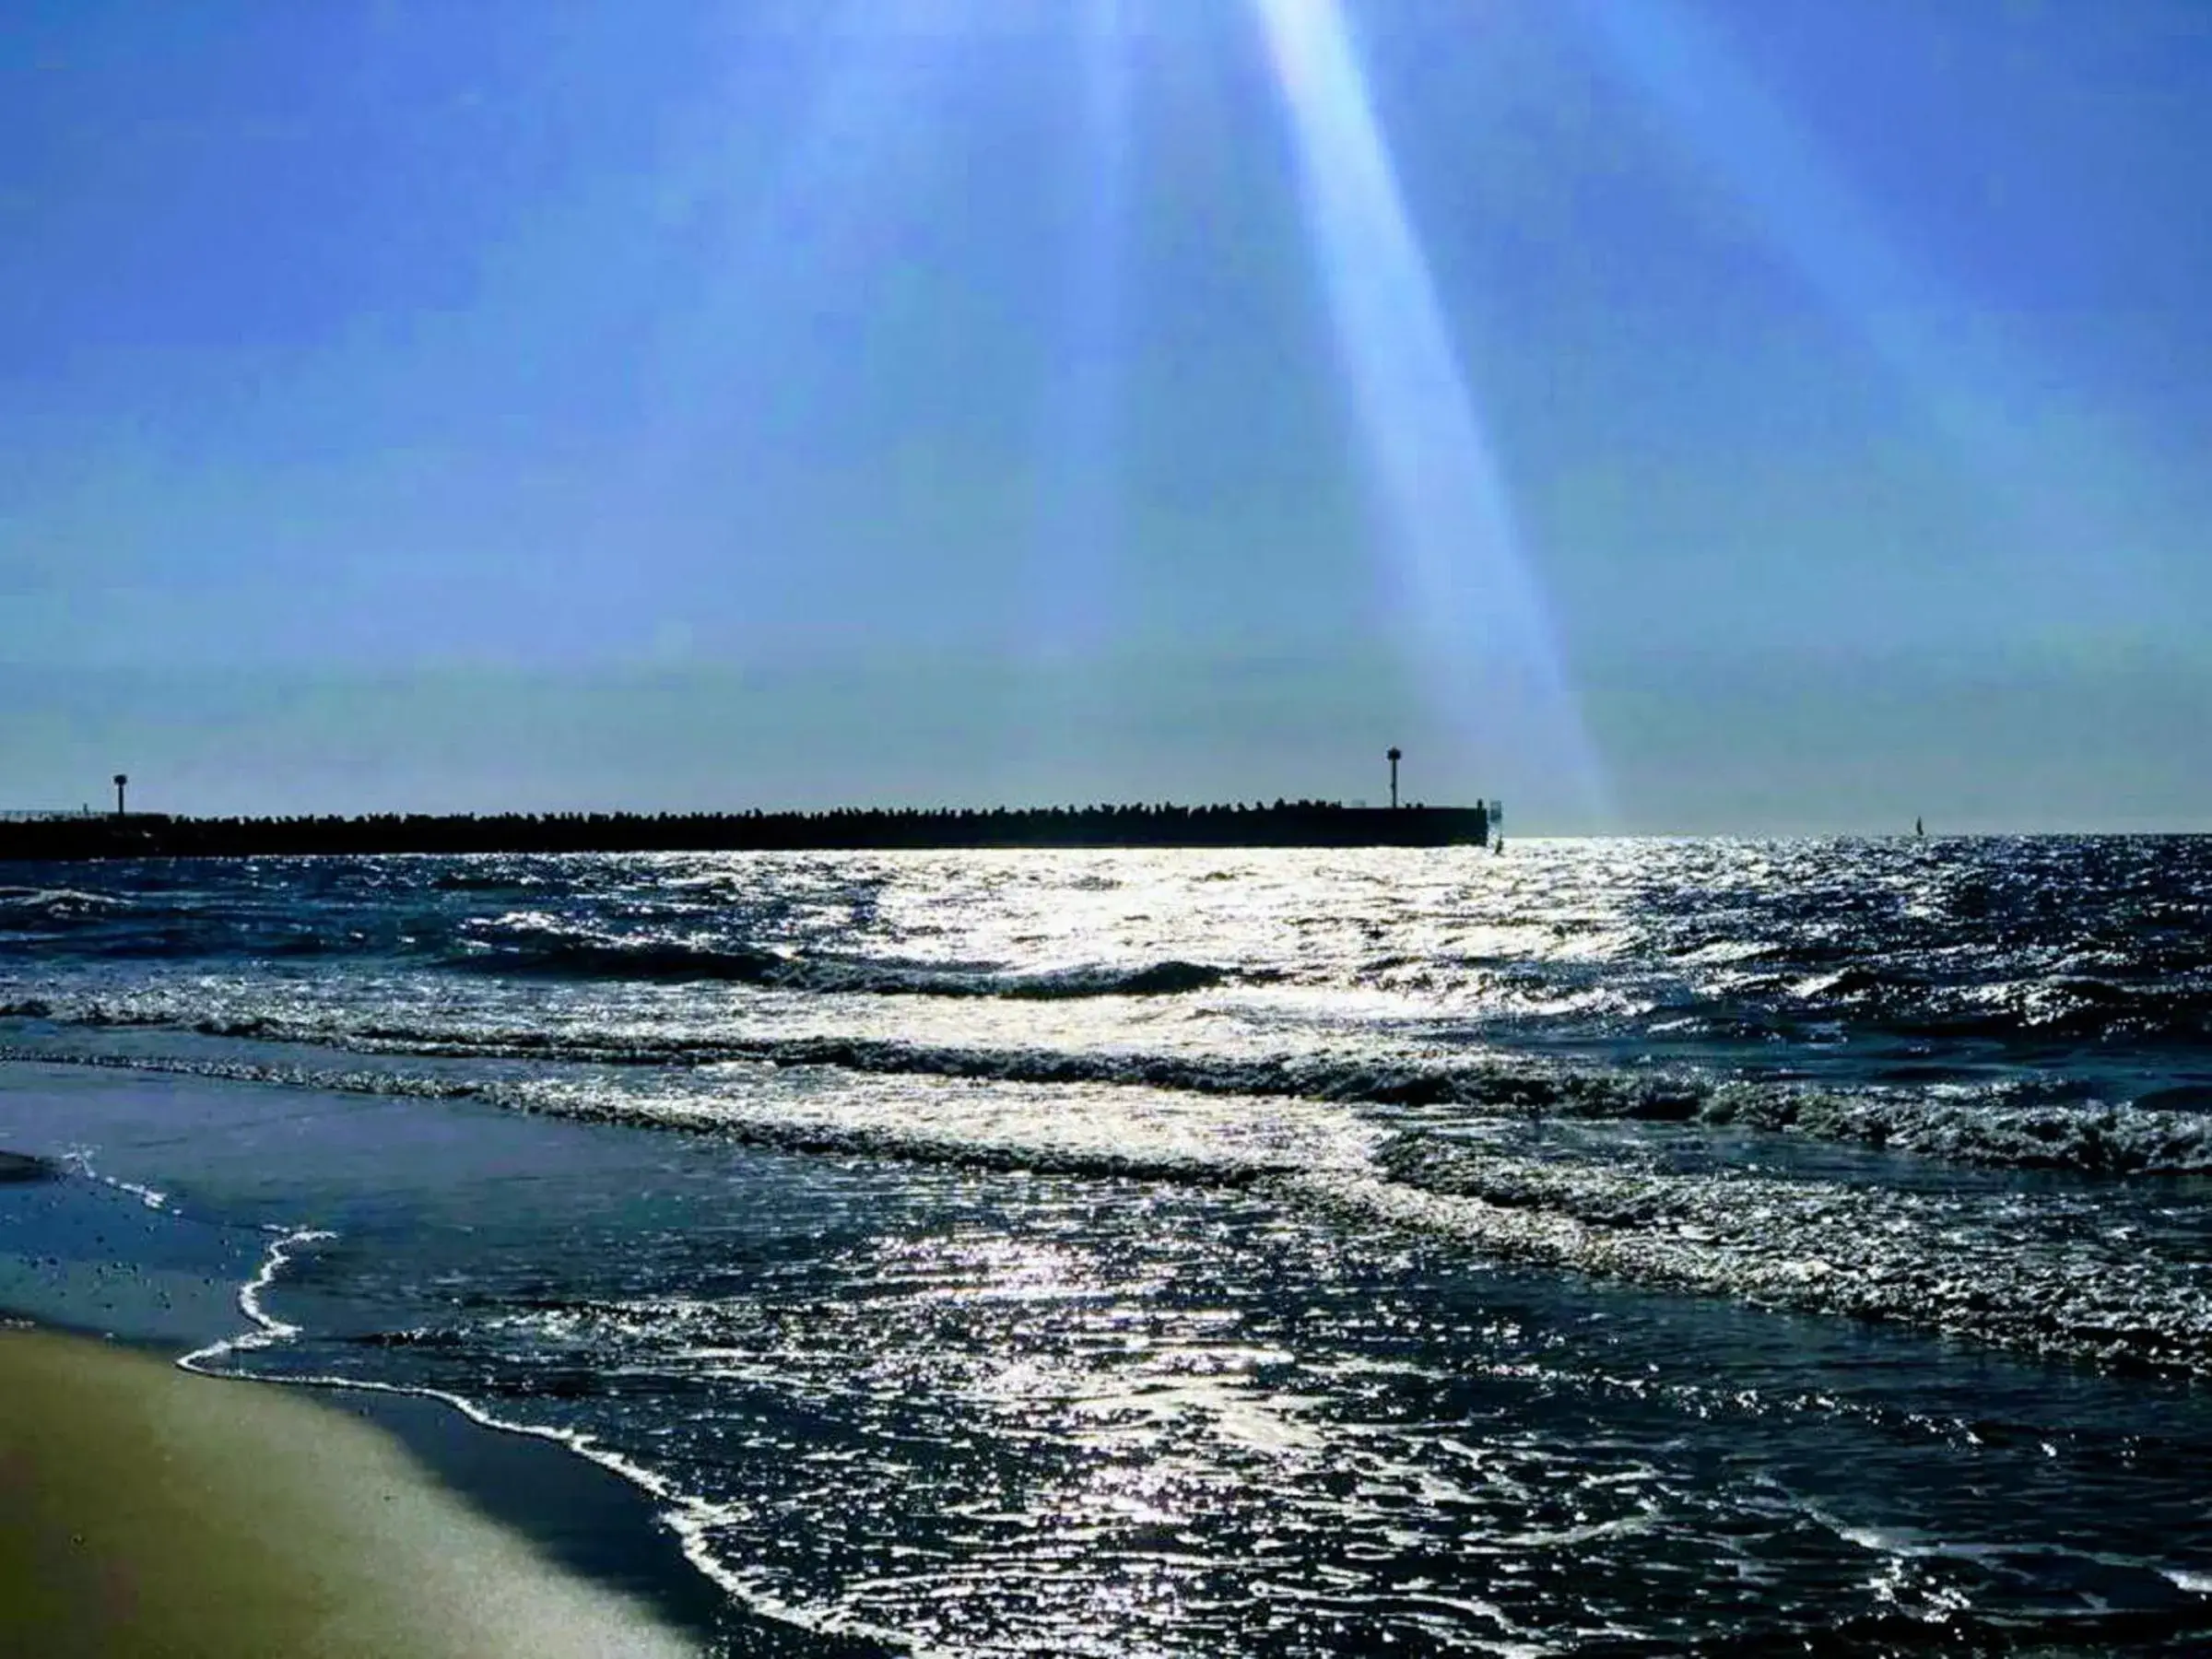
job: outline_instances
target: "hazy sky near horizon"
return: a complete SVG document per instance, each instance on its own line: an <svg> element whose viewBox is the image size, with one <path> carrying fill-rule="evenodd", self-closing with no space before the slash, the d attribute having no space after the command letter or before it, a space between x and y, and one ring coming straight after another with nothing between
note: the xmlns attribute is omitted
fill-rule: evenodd
<svg viewBox="0 0 2212 1659"><path fill-rule="evenodd" d="M1383 748L1403 745L1409 797L1503 796L1523 831L2212 827L2212 7L2189 0L17 0L0 41L0 806L76 805L127 769L137 806L193 812L1383 796Z"/></svg>

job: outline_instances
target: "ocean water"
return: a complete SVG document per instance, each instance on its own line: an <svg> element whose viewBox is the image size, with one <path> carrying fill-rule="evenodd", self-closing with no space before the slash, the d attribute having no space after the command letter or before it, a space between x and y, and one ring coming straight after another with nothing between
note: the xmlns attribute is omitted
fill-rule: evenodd
<svg viewBox="0 0 2212 1659"><path fill-rule="evenodd" d="M0 1144L61 1155L108 1189L158 1276L163 1230L204 1230L228 1265L160 1288L182 1325L244 1296L203 1368L436 1393L484 1419L561 1437L644 1485L735 1609L806 1644L954 1653L2199 1652L2212 1630L2212 841L2134 839L1517 842L1502 856L1474 849L415 858L0 867Z"/></svg>

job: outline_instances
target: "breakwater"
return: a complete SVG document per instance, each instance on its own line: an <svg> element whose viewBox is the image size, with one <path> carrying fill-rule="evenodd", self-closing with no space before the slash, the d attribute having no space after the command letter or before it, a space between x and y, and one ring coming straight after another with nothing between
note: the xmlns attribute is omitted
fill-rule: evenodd
<svg viewBox="0 0 2212 1659"><path fill-rule="evenodd" d="M59 861L144 857L231 857L372 853L567 853L1128 847L1334 847L1483 845L1489 840L1489 816L1485 806L1370 808L1324 801L1261 805L1145 805L977 809L843 808L815 812L403 815L200 818L144 814L0 822L0 860Z"/></svg>

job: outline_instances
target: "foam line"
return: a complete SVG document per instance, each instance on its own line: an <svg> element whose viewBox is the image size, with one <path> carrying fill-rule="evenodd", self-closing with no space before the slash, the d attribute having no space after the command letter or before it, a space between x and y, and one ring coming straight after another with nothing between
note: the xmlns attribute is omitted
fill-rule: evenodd
<svg viewBox="0 0 2212 1659"><path fill-rule="evenodd" d="M2137 1104L2019 1099L2018 1091L1976 1097L1914 1087L1819 1088L1794 1081L1733 1079L1695 1073L1581 1067L1488 1056L1455 1061L1159 1053L932 1045L874 1038L823 1036L601 1041L508 1030L349 1030L256 1020L219 1029L202 1021L206 1034L330 1047L401 1059L512 1059L629 1067L689 1067L731 1063L1053 1087L1098 1084L1203 1096L1284 1097L1346 1106L1456 1107L1499 1118L1679 1123L1779 1133L1979 1168L2064 1171L2106 1178L2212 1173L2212 1117L2194 1090L2164 1090ZM347 1071L253 1062L54 1051L0 1044L0 1061L150 1071L359 1094L487 1100L496 1104L669 1126L665 1116L613 1105L588 1112L510 1085L394 1071ZM793 1143L792 1150L849 1149Z"/></svg>
<svg viewBox="0 0 2212 1659"><path fill-rule="evenodd" d="M326 1374L265 1374L220 1367L218 1361L246 1352L268 1348L297 1339L302 1328L272 1313L263 1299L301 1246L335 1240L338 1235L324 1229L286 1230L274 1238L257 1271L238 1289L237 1305L253 1328L240 1335L219 1339L178 1358L174 1364L186 1372L213 1378L334 1391L350 1391L437 1401L488 1430L553 1442L620 1477L665 1506L656 1517L676 1534L687 1561L725 1594L755 1614L817 1634L860 1637L921 1655L931 1652L902 1633L855 1620L819 1618L772 1594L716 1559L706 1541L720 1514L713 1504L685 1491L665 1477L575 1431L500 1418L467 1397L441 1389Z"/></svg>
<svg viewBox="0 0 2212 1659"><path fill-rule="evenodd" d="M73 1173L133 1196L150 1210L162 1211L168 1207L168 1194L159 1189L101 1173L94 1167L91 1149L87 1147L73 1147L63 1154L63 1161Z"/></svg>

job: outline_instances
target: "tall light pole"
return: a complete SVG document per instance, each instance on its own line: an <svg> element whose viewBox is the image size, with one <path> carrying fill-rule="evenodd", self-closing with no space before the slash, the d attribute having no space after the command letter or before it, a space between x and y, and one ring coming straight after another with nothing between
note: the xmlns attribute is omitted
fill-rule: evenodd
<svg viewBox="0 0 2212 1659"><path fill-rule="evenodd" d="M1398 807L1398 767L1402 755L1401 749L1394 746L1387 749L1387 757L1390 766L1391 806L1394 810Z"/></svg>
<svg viewBox="0 0 2212 1659"><path fill-rule="evenodd" d="M112 780L116 792L116 817L120 819L125 816L125 790L128 780L126 774L120 772L114 775Z"/></svg>

